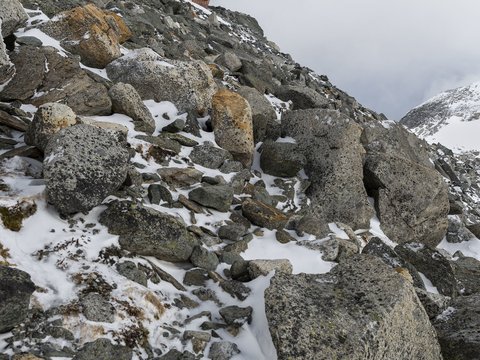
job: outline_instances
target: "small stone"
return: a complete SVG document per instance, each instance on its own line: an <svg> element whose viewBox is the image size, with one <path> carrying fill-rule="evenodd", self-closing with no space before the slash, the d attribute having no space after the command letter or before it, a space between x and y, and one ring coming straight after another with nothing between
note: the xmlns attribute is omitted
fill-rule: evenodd
<svg viewBox="0 0 480 360"><path fill-rule="evenodd" d="M205 286L207 281L209 280L208 272L206 270L202 269L193 269L186 272L184 278L183 283L188 286Z"/></svg>
<svg viewBox="0 0 480 360"><path fill-rule="evenodd" d="M252 280L252 279L249 272L249 262L242 259L234 261L230 269L230 272L232 279L244 282Z"/></svg>
<svg viewBox="0 0 480 360"><path fill-rule="evenodd" d="M240 240L242 236L246 234L246 228L241 224L234 223L232 224L224 225L219 228L218 232L218 236L222 239L234 241L236 241Z"/></svg>
<svg viewBox="0 0 480 360"><path fill-rule="evenodd" d="M267 228L271 230L280 228L284 227L288 220L288 217L280 211L272 207L255 200L250 199L246 199L242 205L242 214L255 225Z"/></svg>
<svg viewBox="0 0 480 360"><path fill-rule="evenodd" d="M233 160L232 155L228 151L221 148L215 147L211 145L199 145L195 146L190 154L190 159L195 163L208 168L213 169L217 169L227 160Z"/></svg>
<svg viewBox="0 0 480 360"><path fill-rule="evenodd" d="M113 345L110 340L105 338L101 338L93 342L86 343L77 353L73 358L73 360L90 360L94 359L109 360L130 360L132 356L132 350L127 347L119 345Z"/></svg>
<svg viewBox="0 0 480 360"><path fill-rule="evenodd" d="M231 342L225 341L216 342L211 345L209 353L209 359L216 360L228 360L236 355L240 354L240 350L239 350L237 345Z"/></svg>
<svg viewBox="0 0 480 360"><path fill-rule="evenodd" d="M253 308L249 306L248 307L228 306L219 310L219 312L222 317L228 325L232 325L240 327L246 322L249 324L251 323L252 319Z"/></svg>
<svg viewBox="0 0 480 360"><path fill-rule="evenodd" d="M165 186L158 184L151 184L148 188L148 197L151 204L156 204L156 205L160 204L161 201L165 201L169 204L173 204L173 198L170 192Z"/></svg>
<svg viewBox="0 0 480 360"><path fill-rule="evenodd" d="M128 279L138 283L146 287L147 285L147 277L145 273L137 268L136 264L130 261L126 261L116 265L116 268L119 274L126 277Z"/></svg>
<svg viewBox="0 0 480 360"><path fill-rule="evenodd" d="M168 125L161 129L163 131L171 133L176 133L184 130L186 124L185 120L181 119L176 119Z"/></svg>
<svg viewBox="0 0 480 360"><path fill-rule="evenodd" d="M296 241L296 239L290 235L287 231L283 230L277 230L275 235L277 241L283 244L287 244L285 243Z"/></svg>
<svg viewBox="0 0 480 360"><path fill-rule="evenodd" d="M208 270L214 271L218 265L219 261L217 255L200 246L196 246L193 250L190 260L193 265Z"/></svg>
<svg viewBox="0 0 480 360"><path fill-rule="evenodd" d="M159 168L158 173L161 177L167 184L172 185L178 187L184 187L193 185L200 182L202 178L203 174L202 172L193 168Z"/></svg>

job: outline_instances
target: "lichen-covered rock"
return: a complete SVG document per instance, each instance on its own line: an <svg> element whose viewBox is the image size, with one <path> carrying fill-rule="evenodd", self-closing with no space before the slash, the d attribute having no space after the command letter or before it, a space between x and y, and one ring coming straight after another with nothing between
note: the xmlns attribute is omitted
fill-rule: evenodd
<svg viewBox="0 0 480 360"><path fill-rule="evenodd" d="M129 348L124 346L112 344L110 340L105 338L101 338L92 342L86 343L78 352L73 358L73 360L90 360L94 359L111 360L130 360L132 356L132 350Z"/></svg>
<svg viewBox="0 0 480 360"><path fill-rule="evenodd" d="M248 271L251 279L254 279L260 276L264 276L268 275L271 271L275 271L276 273L280 272L288 274L291 274L293 269L292 265L288 259L278 259L274 260L252 260L248 262Z"/></svg>
<svg viewBox="0 0 480 360"><path fill-rule="evenodd" d="M253 160L254 144L252 118L252 112L249 104L243 97L229 90L223 89L217 92L213 97L212 102L212 124L217 144L228 151L233 155L234 159L240 161L245 167L249 167Z"/></svg>
<svg viewBox="0 0 480 360"><path fill-rule="evenodd" d="M208 250L201 246L196 246L193 251L190 257L190 260L193 265L210 271L215 271L219 263L219 260L216 254L208 251Z"/></svg>
<svg viewBox="0 0 480 360"><path fill-rule="evenodd" d="M59 40L61 45L67 50L80 56L82 61L85 65L97 68L103 68L112 61L121 56L120 44L124 42L130 38L132 34L125 23L122 17L113 12L103 10L92 4L88 4L61 13L41 27L44 32Z"/></svg>
<svg viewBox="0 0 480 360"><path fill-rule="evenodd" d="M82 312L87 319L91 321L98 322L102 322L113 323L115 319L115 309L112 304L111 304L98 293L89 293L81 299L80 304L82 308Z"/></svg>
<svg viewBox="0 0 480 360"><path fill-rule="evenodd" d="M365 152L360 141L362 128L352 120L338 111L318 109L292 111L284 115L282 119L282 135L294 137L299 150L306 158L305 172L309 177L311 184L306 193L312 202L307 213L314 223L320 224L327 224L331 222L341 222L348 225L354 229L361 228L368 228L370 220L374 212L367 199L367 195L363 181L363 163ZM308 231L319 231L314 235L325 236L325 226L307 226Z"/></svg>
<svg viewBox="0 0 480 360"><path fill-rule="evenodd" d="M232 156L227 150L220 148L207 144L195 146L190 154L190 159L195 163L208 168L212 169L216 169L220 168L225 161L229 160L233 160Z"/></svg>
<svg viewBox="0 0 480 360"><path fill-rule="evenodd" d="M140 96L133 86L129 84L118 83L109 88L109 95L112 101L112 108L113 112L124 114L132 118L133 120L135 130L145 132L149 134L153 133L155 129L155 122L150 112L143 102Z"/></svg>
<svg viewBox="0 0 480 360"><path fill-rule="evenodd" d="M270 287L265 291L266 314L273 342L276 348L279 359L386 359L409 360L413 358L442 360L438 342L433 328L426 313L419 301L411 284L376 258L366 255L355 255L348 260L339 264L329 274L319 275L289 275L279 272L272 278Z"/></svg>
<svg viewBox="0 0 480 360"><path fill-rule="evenodd" d="M228 185L205 185L189 192L188 196L190 200L194 201L203 206L215 209L219 211L224 212L228 211L232 203L234 193L232 187Z"/></svg>
<svg viewBox="0 0 480 360"><path fill-rule="evenodd" d="M168 261L177 262L188 261L195 246L198 245L198 240L188 232L183 222L172 216L147 207L140 206L130 201L116 201L108 205L110 206L100 215L100 223L108 227L110 233L120 236L119 240L120 246L124 249L141 255L150 256L154 256L159 259Z"/></svg>
<svg viewBox="0 0 480 360"><path fill-rule="evenodd" d="M478 359L480 352L480 334L478 330L480 327L480 315L478 311L480 307L480 294L478 294L456 298L446 310L442 314L438 316L434 322L434 326L437 332L439 341L441 348L444 360L463 360Z"/></svg>
<svg viewBox="0 0 480 360"><path fill-rule="evenodd" d="M129 155L127 150L118 142L116 138L106 131L99 128L87 125L77 125L60 130L49 142L45 150L44 173L48 201L53 204L60 213L69 214L88 211L99 204L122 185L127 176Z"/></svg>
<svg viewBox="0 0 480 360"><path fill-rule="evenodd" d="M35 290L35 285L30 279L30 275L23 271L6 266L0 265L0 334L7 332L23 321L26 317L29 309L30 297Z"/></svg>
<svg viewBox="0 0 480 360"><path fill-rule="evenodd" d="M287 222L288 218L285 214L273 207L265 204L259 201L250 199L246 199L242 204L242 212L243 216L249 220L252 224L267 228L271 230L283 228Z"/></svg>
<svg viewBox="0 0 480 360"><path fill-rule="evenodd" d="M252 117L254 140L255 143L263 141L268 133L269 128L273 125L278 125L276 112L270 102L266 99L264 95L254 88L245 86L241 86L235 91L246 99L250 106L252 113Z"/></svg>
<svg viewBox="0 0 480 360"><path fill-rule="evenodd" d="M38 107L46 103L60 101L71 108L78 115L110 115L112 106L107 89L104 85L93 80L80 66L78 61L73 57L62 57L55 48L50 47L21 46L10 54L10 59L16 69L15 75L0 93L0 100L9 101L19 100L25 103L30 103Z"/></svg>
<svg viewBox="0 0 480 360"><path fill-rule="evenodd" d="M135 263L129 261L125 261L117 264L116 267L117 272L128 279L146 287L147 285L147 276L144 271L140 270Z"/></svg>
<svg viewBox="0 0 480 360"><path fill-rule="evenodd" d="M240 350L239 350L237 345L231 342L225 341L218 342L214 342L211 346L209 352L209 359L216 360L228 360L236 355L240 354Z"/></svg>
<svg viewBox="0 0 480 360"><path fill-rule="evenodd" d="M216 88L211 71L203 61L190 61L166 60L152 50L147 48L142 49L135 50L109 64L106 69L109 77L113 81L131 84L138 92L143 99L153 99L158 102L163 101L169 101L175 104L179 111L198 113L203 114L211 107L211 100Z"/></svg>
<svg viewBox="0 0 480 360"><path fill-rule="evenodd" d="M449 204L447 187L440 174L433 169L411 160L388 153L379 152L369 154L366 159L365 168L365 182L368 192L375 198L375 202L382 229L389 238L399 243L411 242L411 241L423 243L435 247L447 233Z"/></svg>
<svg viewBox="0 0 480 360"><path fill-rule="evenodd" d="M17 0L3 0L0 8L1 38L5 38L12 34L27 21L28 17L23 7L21 2Z"/></svg>
<svg viewBox="0 0 480 360"><path fill-rule="evenodd" d="M76 124L76 116L70 107L59 103L46 103L38 108L33 120L30 124L25 135L25 142L26 144L35 146L41 150L44 151L50 138L55 134L62 129Z"/></svg>
<svg viewBox="0 0 480 360"><path fill-rule="evenodd" d="M285 142L273 142L265 142L262 146L262 151L260 159L260 166L265 173L275 176L282 177L294 177L305 166L306 160L305 156L298 150L297 144Z"/></svg>

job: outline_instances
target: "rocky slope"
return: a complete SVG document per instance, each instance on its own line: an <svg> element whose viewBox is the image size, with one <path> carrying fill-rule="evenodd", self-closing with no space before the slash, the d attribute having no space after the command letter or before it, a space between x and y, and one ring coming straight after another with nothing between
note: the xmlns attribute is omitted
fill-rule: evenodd
<svg viewBox="0 0 480 360"><path fill-rule="evenodd" d="M0 50L0 217L0 359L366 359L470 359L479 352L478 315L470 310L478 306L480 259L476 192L469 186L478 179L474 161L467 170L448 150L438 147L435 152L401 125L387 121L332 85L327 78L299 65L265 38L255 18L221 8L206 9L192 3L173 0L112 1L52 0L5 0L0 9L3 41Z"/></svg>

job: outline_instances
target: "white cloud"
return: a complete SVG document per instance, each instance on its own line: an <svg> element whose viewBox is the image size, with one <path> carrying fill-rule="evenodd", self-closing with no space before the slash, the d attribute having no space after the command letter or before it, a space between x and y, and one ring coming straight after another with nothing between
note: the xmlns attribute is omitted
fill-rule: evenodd
<svg viewBox="0 0 480 360"><path fill-rule="evenodd" d="M211 5L218 5L248 13L257 18L269 38L274 41L285 51L291 53L296 61L328 76L334 84L346 91L365 105L396 119L400 118L412 107L443 90L480 80L480 22L478 18L480 4L478 0L331 0L212 0Z"/></svg>

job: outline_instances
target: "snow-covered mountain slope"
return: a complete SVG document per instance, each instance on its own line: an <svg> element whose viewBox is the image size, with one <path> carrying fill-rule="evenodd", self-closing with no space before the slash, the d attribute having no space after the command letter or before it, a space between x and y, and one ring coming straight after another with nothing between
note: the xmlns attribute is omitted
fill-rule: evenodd
<svg viewBox="0 0 480 360"><path fill-rule="evenodd" d="M402 118L400 122L409 128L416 134L430 143L440 143L450 148L455 151L471 151L480 150L480 142L477 137L480 132L480 82L471 85L446 91L434 97L413 109Z"/></svg>

